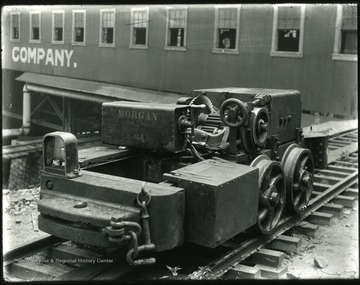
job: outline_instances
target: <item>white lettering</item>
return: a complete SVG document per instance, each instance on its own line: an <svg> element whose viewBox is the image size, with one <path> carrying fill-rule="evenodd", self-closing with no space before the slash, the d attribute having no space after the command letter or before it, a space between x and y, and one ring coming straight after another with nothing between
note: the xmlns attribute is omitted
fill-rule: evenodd
<svg viewBox="0 0 360 285"><path fill-rule="evenodd" d="M33 62L35 65L36 61L36 48L33 49L29 48L28 49L28 63L30 63L33 58Z"/></svg>
<svg viewBox="0 0 360 285"><path fill-rule="evenodd" d="M70 61L73 53L73 49L72 51L71 49L69 53L66 49L65 51L65 53L67 60L67 67L70 67Z"/></svg>
<svg viewBox="0 0 360 285"><path fill-rule="evenodd" d="M37 51L37 64L41 63L40 62L40 60L43 60L45 56L45 52L43 48L39 48Z"/></svg>
<svg viewBox="0 0 360 285"><path fill-rule="evenodd" d="M12 50L12 55L11 55L13 62L19 62L19 59L23 63L41 64L42 63L46 65L59 66L64 67L65 65L70 68L73 63L73 67L77 68L77 63L72 61L72 57L74 52L73 50L59 49L46 49L41 48L21 47L15 46Z"/></svg>
<svg viewBox="0 0 360 285"><path fill-rule="evenodd" d="M53 53L52 49L48 49L46 56L46 60L45 65L49 65L48 64L50 61L51 65L54 65Z"/></svg>
<svg viewBox="0 0 360 285"><path fill-rule="evenodd" d="M20 50L20 61L24 63L27 61L27 49L24 47L23 46Z"/></svg>
<svg viewBox="0 0 360 285"><path fill-rule="evenodd" d="M12 51L12 58L14 62L18 62L19 58L19 47L14 47Z"/></svg>
<svg viewBox="0 0 360 285"><path fill-rule="evenodd" d="M60 66L63 66L64 64L64 50L58 51L60 50L55 50L55 65L58 66L58 61L60 61Z"/></svg>

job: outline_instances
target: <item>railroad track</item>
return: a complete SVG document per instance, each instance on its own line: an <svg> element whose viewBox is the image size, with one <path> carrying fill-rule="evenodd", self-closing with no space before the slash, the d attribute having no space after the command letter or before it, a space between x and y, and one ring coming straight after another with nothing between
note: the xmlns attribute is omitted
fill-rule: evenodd
<svg viewBox="0 0 360 285"><path fill-rule="evenodd" d="M300 242L299 239L286 235L290 230L295 228L299 231L310 233L315 229L313 225L328 224L333 217L341 212L344 207L352 207L358 196L358 169L357 130L330 137L328 158L338 156L324 169L316 169L314 179L314 188L311 199L307 208L301 217L284 217L279 223L273 234L269 236L255 236L241 234L214 250L203 249L194 245L185 245L179 249L173 250L170 258L168 253L160 253L156 255L158 261L155 265L140 267L131 267L126 264L125 258L126 248L121 248L110 251L97 252L81 247L51 236L23 246L5 254L4 259L4 272L8 279L13 281L44 280L64 280L68 281L87 280L155 280L164 278L175 279L204 279L237 278L278 277L285 272L280 266L283 259L283 252L295 252ZM177 267L168 267L168 263L172 266L178 264L186 274L177 274ZM205 256L199 257L197 250L205 252ZM311 224L304 224L304 220Z"/></svg>
<svg viewBox="0 0 360 285"><path fill-rule="evenodd" d="M194 279L215 279L220 278L231 268L238 263L236 277L250 278L255 276L276 277L283 273L279 267L281 253L265 249L265 247L283 251L291 251L297 248L300 241L283 234L296 227L303 232L313 231L315 227L302 226L302 221L305 220L318 225L326 224L330 224L330 220L341 212L344 207L352 208L358 196L358 130L352 130L352 131L329 136L328 153L328 161L329 165L324 169L316 169L314 177L314 189L312 193L312 198L309 203L307 208L301 217L285 217L279 223L274 233L270 236L262 236L225 244L232 248L229 251L192 274ZM243 264L249 263L253 265L256 261L260 263L256 270ZM268 266L270 262L273 266Z"/></svg>
<svg viewBox="0 0 360 285"><path fill-rule="evenodd" d="M126 262L124 257L126 253L125 248L119 248L108 250L94 251L53 236L49 236L24 245L9 252L4 255L4 272L7 280L12 281L69 281L92 280L98 281L103 280L114 280L127 273L132 269Z"/></svg>

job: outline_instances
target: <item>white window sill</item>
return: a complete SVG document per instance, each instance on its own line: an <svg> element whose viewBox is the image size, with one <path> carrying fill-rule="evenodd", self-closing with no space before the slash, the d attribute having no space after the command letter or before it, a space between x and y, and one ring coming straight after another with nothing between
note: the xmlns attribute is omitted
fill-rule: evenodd
<svg viewBox="0 0 360 285"><path fill-rule="evenodd" d="M358 56L355 54L345 54L334 53L332 54L332 58L333 60L348 61L358 61Z"/></svg>
<svg viewBox="0 0 360 285"><path fill-rule="evenodd" d="M166 45L165 50L174 51L186 51L186 47L177 47L167 46Z"/></svg>
<svg viewBox="0 0 360 285"><path fill-rule="evenodd" d="M270 56L275 57L281 57L298 58L303 58L303 54L300 52L293 52L277 51L271 51L270 54Z"/></svg>
<svg viewBox="0 0 360 285"><path fill-rule="evenodd" d="M72 42L72 45L75 46L86 46L85 42Z"/></svg>
<svg viewBox="0 0 360 285"><path fill-rule="evenodd" d="M36 44L40 44L41 42L41 40L29 40L29 43Z"/></svg>
<svg viewBox="0 0 360 285"><path fill-rule="evenodd" d="M115 44L107 44L101 43L100 42L99 47L103 47L114 48L115 46Z"/></svg>
<svg viewBox="0 0 360 285"><path fill-rule="evenodd" d="M132 49L148 49L148 46L146 45L130 45L129 48Z"/></svg>
<svg viewBox="0 0 360 285"><path fill-rule="evenodd" d="M63 45L64 43L64 41L52 41L52 44L55 45Z"/></svg>
<svg viewBox="0 0 360 285"><path fill-rule="evenodd" d="M214 53L223 54L230 54L234 55L235 53L235 55L239 54L239 53L238 49L225 49L213 48L212 52Z"/></svg>
<svg viewBox="0 0 360 285"><path fill-rule="evenodd" d="M10 42L20 42L20 38L18 39L10 39Z"/></svg>

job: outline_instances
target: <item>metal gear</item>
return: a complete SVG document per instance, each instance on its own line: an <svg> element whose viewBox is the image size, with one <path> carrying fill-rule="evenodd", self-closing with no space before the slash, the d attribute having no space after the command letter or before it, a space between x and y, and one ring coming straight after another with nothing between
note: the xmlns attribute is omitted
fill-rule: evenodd
<svg viewBox="0 0 360 285"><path fill-rule="evenodd" d="M210 99L205 95L201 95L194 97L191 101L189 105L199 105L203 104L206 105L204 112L206 114L214 113L215 111L212 103Z"/></svg>

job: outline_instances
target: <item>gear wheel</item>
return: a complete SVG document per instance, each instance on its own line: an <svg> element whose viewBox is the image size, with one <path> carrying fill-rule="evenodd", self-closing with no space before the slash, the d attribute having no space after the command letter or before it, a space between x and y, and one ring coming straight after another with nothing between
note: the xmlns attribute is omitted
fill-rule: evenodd
<svg viewBox="0 0 360 285"><path fill-rule="evenodd" d="M203 95L199 95L199 96L194 97L191 101L189 105L204 105L207 107L202 111L198 110L200 109L194 110L194 117L196 118L202 113L206 114L210 114L216 112L211 101L207 96ZM190 109L187 114L188 119L190 120L191 118Z"/></svg>
<svg viewBox="0 0 360 285"><path fill-rule="evenodd" d="M206 105L204 112L206 114L214 113L215 111L213 105L211 101L207 96L203 95L200 95L195 97L191 100L190 105L199 105L203 104Z"/></svg>

